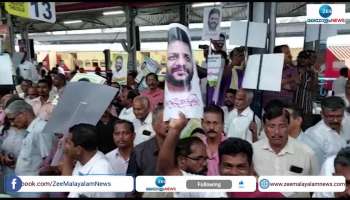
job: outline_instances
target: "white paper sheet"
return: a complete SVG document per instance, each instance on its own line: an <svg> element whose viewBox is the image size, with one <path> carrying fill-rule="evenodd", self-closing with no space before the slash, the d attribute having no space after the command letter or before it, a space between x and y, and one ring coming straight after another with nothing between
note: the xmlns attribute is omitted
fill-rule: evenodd
<svg viewBox="0 0 350 200"><path fill-rule="evenodd" d="M266 43L267 29L267 24L265 23L249 22L249 27L247 47L265 48ZM231 45L245 46L246 34L248 22L235 21L231 21L230 34L229 41Z"/></svg>
<svg viewBox="0 0 350 200"><path fill-rule="evenodd" d="M282 74L283 68L284 54L264 54L261 69L260 82L259 86L259 90L276 91L281 91L281 84ZM245 73L244 79L243 80L242 87L248 89L257 89L258 74L259 72L260 55L253 55L249 57L247 67Z"/></svg>
<svg viewBox="0 0 350 200"><path fill-rule="evenodd" d="M203 25L202 40L208 40L212 39L215 40L219 39L219 35L221 31L221 27L220 26L222 18L222 7L210 7L208 8L204 8L203 15ZM219 11L219 15L214 12L211 11L217 10ZM214 23L209 24L208 25L208 21L212 22ZM209 16L209 13L212 12L211 16Z"/></svg>
<svg viewBox="0 0 350 200"><path fill-rule="evenodd" d="M0 69L0 85L13 85L12 68L12 62L10 57L9 54L5 54L0 55L0 64L1 62Z"/></svg>
<svg viewBox="0 0 350 200"><path fill-rule="evenodd" d="M207 71L207 78L208 82L217 82L218 80L220 70L221 66L221 55L210 55L208 56Z"/></svg>

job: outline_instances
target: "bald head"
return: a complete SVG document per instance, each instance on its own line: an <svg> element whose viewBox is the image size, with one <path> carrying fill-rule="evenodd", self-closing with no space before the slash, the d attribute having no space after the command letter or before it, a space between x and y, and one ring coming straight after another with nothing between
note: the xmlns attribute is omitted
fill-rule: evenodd
<svg viewBox="0 0 350 200"><path fill-rule="evenodd" d="M149 114L150 110L150 102L148 98L144 96L138 96L134 98L133 103L133 111L137 119L144 121L148 114Z"/></svg>
<svg viewBox="0 0 350 200"><path fill-rule="evenodd" d="M133 103L134 104L135 102L140 103L145 107L150 107L150 103L149 99L145 96L138 96L134 98Z"/></svg>

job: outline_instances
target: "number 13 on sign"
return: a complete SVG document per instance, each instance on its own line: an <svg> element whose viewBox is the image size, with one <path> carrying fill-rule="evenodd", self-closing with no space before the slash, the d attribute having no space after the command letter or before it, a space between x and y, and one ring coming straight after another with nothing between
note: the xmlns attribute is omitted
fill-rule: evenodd
<svg viewBox="0 0 350 200"><path fill-rule="evenodd" d="M56 19L55 7L55 3L53 2L5 2L5 9L9 14L21 17L33 19L47 22L51 23L55 23Z"/></svg>
<svg viewBox="0 0 350 200"><path fill-rule="evenodd" d="M55 8L55 3L51 2L30 2L30 10L29 10L31 18L39 20L53 23L56 21Z"/></svg>

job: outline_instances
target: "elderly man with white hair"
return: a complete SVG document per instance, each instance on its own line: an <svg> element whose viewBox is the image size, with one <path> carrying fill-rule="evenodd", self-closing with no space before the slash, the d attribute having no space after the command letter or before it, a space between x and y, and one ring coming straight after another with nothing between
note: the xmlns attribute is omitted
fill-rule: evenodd
<svg viewBox="0 0 350 200"><path fill-rule="evenodd" d="M22 146L16 165L16 175L38 175L39 166L42 162L43 158L47 156L51 148L52 140L53 137L48 134L44 134L42 131L45 126L47 122L38 117L35 117L32 107L27 103L23 100L16 100L7 106L5 111L7 118L13 126L17 127L21 127L25 128L27 132L24 140Z"/></svg>
<svg viewBox="0 0 350 200"><path fill-rule="evenodd" d="M134 98L133 103L133 111L136 118L131 122L134 124L136 136L135 137L134 144L135 146L145 141L150 139L151 137L155 135L155 133L152 127L152 118L151 105L149 99L145 96L138 96Z"/></svg>
<svg viewBox="0 0 350 200"><path fill-rule="evenodd" d="M17 127L21 127L26 130L26 135L23 141L22 146L15 165L15 174L18 176L34 176L39 174L39 168L45 157L49 155L50 150L52 146L53 137L48 134L43 133L42 131L46 124L46 121L36 117L33 111L32 106L27 103L23 100L16 100L7 106L5 110L6 115L7 119L11 122L11 125ZM33 194L28 193L29 197L36 196L34 192Z"/></svg>
<svg viewBox="0 0 350 200"><path fill-rule="evenodd" d="M227 121L228 125L227 137L235 137L243 139L249 141L251 144L257 140L257 131L250 131L254 124L253 121L255 120L257 130L260 130L261 124L260 120L256 115L254 120L254 114L253 110L249 106L254 98L254 94L252 91L241 89L236 92L235 106L234 110L230 111Z"/></svg>

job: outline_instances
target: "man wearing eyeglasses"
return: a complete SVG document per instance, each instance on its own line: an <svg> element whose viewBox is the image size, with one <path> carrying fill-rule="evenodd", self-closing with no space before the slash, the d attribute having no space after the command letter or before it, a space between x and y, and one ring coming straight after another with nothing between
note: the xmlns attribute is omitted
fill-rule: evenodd
<svg viewBox="0 0 350 200"><path fill-rule="evenodd" d="M157 170L159 174L170 175L184 175L188 173L200 175L205 175L207 172L207 162L208 158L205 145L200 138L196 137L192 137L186 138L179 140L179 137L182 130L186 125L187 121L182 113L179 119L171 119L169 123L169 129L167 137L165 139L161 149L160 150L157 165Z"/></svg>
<svg viewBox="0 0 350 200"><path fill-rule="evenodd" d="M331 97L327 97L321 101L321 106L322 110L321 112L322 120L314 126L307 129L300 139L303 142L308 145L313 149L317 156L319 161L320 167L327 157L334 155L343 147L348 146L350 142L350 136L348 132L343 127L342 122L344 117L345 105L344 101L341 97L333 96Z"/></svg>
<svg viewBox="0 0 350 200"><path fill-rule="evenodd" d="M38 117L35 117L34 112L31 106L23 100L16 100L8 105L5 111L7 119L11 122L11 125L17 128L22 129L26 129L27 133L23 141L22 146L17 159L15 166L15 172L16 176L34 176L39 174L39 168L41 164L44 160L49 154L52 146L53 140L53 135L43 133L42 131L46 125L46 121ZM18 193L17 197L39 197L40 193Z"/></svg>
<svg viewBox="0 0 350 200"><path fill-rule="evenodd" d="M160 151L157 163L157 170L158 174L169 176L186 176L201 175L205 175L207 170L207 162L208 158L205 145L200 138L195 137L191 137L179 140L179 137L183 128L187 125L187 121L185 117L181 112L179 119L171 119L169 123L169 131ZM175 192L172 196L176 198L183 197L216 197L218 198L223 197L227 197L226 193L208 192Z"/></svg>

